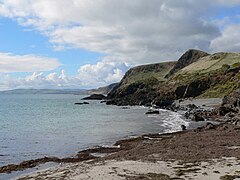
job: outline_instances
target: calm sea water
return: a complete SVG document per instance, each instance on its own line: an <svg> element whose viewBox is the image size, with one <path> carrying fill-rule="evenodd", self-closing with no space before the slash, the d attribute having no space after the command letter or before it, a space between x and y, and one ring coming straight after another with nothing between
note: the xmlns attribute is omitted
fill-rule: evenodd
<svg viewBox="0 0 240 180"><path fill-rule="evenodd" d="M138 135L146 133L156 133L179 130L181 124L187 124L178 114L167 111L161 111L160 115L147 117L145 113L148 109L141 107L132 107L126 110L116 106L108 106L97 101L89 101L90 105L74 105L75 102L82 102L81 99L84 96L68 95L20 95L0 95L0 166L12 163L19 163L24 160L34 159L46 156L53 156L64 157L71 156L83 149L97 145L110 145L120 138L124 138L133 135Z"/></svg>

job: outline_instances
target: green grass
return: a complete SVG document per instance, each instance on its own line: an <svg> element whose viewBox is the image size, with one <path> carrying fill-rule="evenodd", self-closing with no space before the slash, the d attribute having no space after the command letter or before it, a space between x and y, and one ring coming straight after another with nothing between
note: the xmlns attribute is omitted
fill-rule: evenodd
<svg viewBox="0 0 240 180"><path fill-rule="evenodd" d="M230 81L231 82L227 82L223 84L219 84L215 86L212 87L202 94L200 97L209 98L219 98L219 97L221 98L225 96L226 95L227 95L233 91L235 87L235 83Z"/></svg>
<svg viewBox="0 0 240 180"><path fill-rule="evenodd" d="M146 79L156 78L159 81L166 81L165 77L173 67L175 64L175 62L163 62L165 63L160 63L156 64L146 65L135 67L129 70L129 72L128 76L123 79L123 84L121 85L128 85L133 83L136 82L142 81Z"/></svg>
<svg viewBox="0 0 240 180"><path fill-rule="evenodd" d="M215 54L201 58L200 60L184 68L177 73L178 74L183 74L199 73L205 73L210 72L214 70L221 69L224 64L228 64L228 65L232 66L235 64L240 63L240 53L217 53Z"/></svg>

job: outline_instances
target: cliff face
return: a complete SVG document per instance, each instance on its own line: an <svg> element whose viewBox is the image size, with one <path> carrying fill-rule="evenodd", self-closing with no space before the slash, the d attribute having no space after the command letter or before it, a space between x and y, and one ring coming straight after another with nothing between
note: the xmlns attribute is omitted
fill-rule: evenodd
<svg viewBox="0 0 240 180"><path fill-rule="evenodd" d="M108 95L108 99L114 100L110 102L113 104L124 105L149 104L158 94L157 89L159 84L163 83L167 80L164 78L169 71L173 68L176 63L177 62L165 62L167 63L162 63L146 65L135 67L129 70L125 75L121 81Z"/></svg>
<svg viewBox="0 0 240 180"><path fill-rule="evenodd" d="M222 97L239 88L240 70L240 53L217 53L212 55L196 50L188 50L177 62L155 64L136 67L129 70L125 75L121 82L108 94L109 104L124 105L148 105L155 104L161 106L167 106L172 100L191 97Z"/></svg>

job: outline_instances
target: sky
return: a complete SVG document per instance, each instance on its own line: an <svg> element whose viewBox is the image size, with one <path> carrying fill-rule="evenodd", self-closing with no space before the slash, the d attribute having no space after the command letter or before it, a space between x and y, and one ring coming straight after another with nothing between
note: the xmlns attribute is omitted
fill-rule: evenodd
<svg viewBox="0 0 240 180"><path fill-rule="evenodd" d="M234 52L240 52L240 0L176 0L97 0L91 1L85 0L0 0L0 90L27 88L41 89L45 88L56 89L71 89L94 88L107 85L115 82L119 82L129 68L137 65L177 60L188 49L199 49L211 53L223 51Z"/></svg>

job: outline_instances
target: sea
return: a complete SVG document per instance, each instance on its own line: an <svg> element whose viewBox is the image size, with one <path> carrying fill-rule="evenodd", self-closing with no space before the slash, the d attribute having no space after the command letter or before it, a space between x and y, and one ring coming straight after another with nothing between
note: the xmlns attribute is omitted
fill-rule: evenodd
<svg viewBox="0 0 240 180"><path fill-rule="evenodd" d="M159 133L172 132L181 130L181 125L189 126L189 122L178 113L165 110L160 110L160 115L146 115L148 108L139 106L127 107L123 107L108 105L96 100L88 101L90 104L80 105L74 105L78 102L82 102L83 95L57 94L0 94L0 167L9 164L16 164L26 160L41 158L46 156L71 157L81 150L99 145L112 145L116 140L149 133Z"/></svg>

